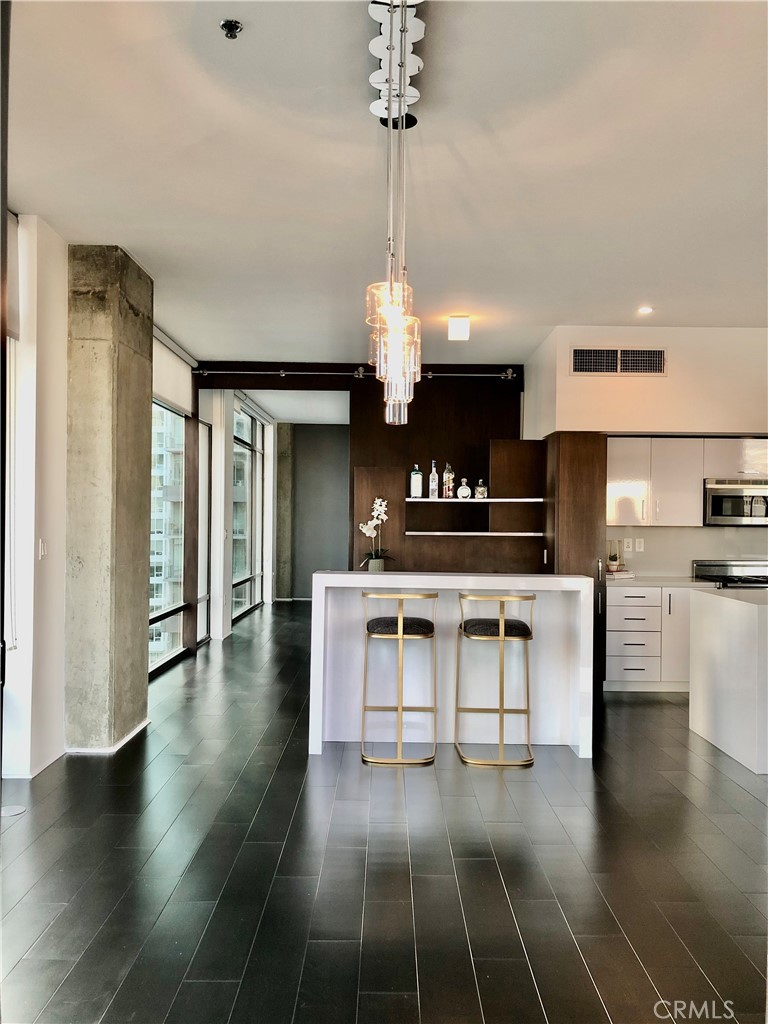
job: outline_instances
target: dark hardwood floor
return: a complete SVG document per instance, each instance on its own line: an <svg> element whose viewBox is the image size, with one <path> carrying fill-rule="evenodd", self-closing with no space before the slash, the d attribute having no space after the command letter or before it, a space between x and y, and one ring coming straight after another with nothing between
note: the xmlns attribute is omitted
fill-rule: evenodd
<svg viewBox="0 0 768 1024"><path fill-rule="evenodd" d="M323 757L307 759L309 604L262 609L238 623L233 637L169 671L150 685L152 727L113 757L65 756L31 782L6 782L3 800L29 806L22 818L2 820L2 1019L5 1024L226 1024L601 1024L652 1024L658 1019L764 1021L765 1012L766 918L768 911L768 784L688 731L684 696L608 697L604 742L594 762L580 760L566 747L538 747L532 770L466 769L449 746L441 747L435 767L402 770L365 767L356 745L329 744Z"/></svg>

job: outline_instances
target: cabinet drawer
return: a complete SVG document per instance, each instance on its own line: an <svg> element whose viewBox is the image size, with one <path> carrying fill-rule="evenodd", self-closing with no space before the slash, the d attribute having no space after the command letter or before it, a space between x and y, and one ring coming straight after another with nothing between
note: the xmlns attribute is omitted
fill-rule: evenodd
<svg viewBox="0 0 768 1024"><path fill-rule="evenodd" d="M637 657L609 656L606 659L606 679L611 680L620 680L638 682L660 682L660 658L656 657L647 658Z"/></svg>
<svg viewBox="0 0 768 1024"><path fill-rule="evenodd" d="M607 605L661 606L661 587L618 586L610 585L607 589Z"/></svg>
<svg viewBox="0 0 768 1024"><path fill-rule="evenodd" d="M608 631L607 636L607 645L606 652L608 656L639 657L661 657L661 632L648 632Z"/></svg>
<svg viewBox="0 0 768 1024"><path fill-rule="evenodd" d="M607 630L612 631L636 632L661 631L661 607L629 607L622 605L620 606L608 606L607 611Z"/></svg>

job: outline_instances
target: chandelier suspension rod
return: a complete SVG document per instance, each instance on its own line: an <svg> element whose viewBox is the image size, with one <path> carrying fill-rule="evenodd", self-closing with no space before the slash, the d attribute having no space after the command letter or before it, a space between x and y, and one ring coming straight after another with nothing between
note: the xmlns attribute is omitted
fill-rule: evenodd
<svg viewBox="0 0 768 1024"><path fill-rule="evenodd" d="M400 58L399 63L398 90L398 192L399 208L397 277L404 285L406 272L405 263L405 117L404 113L406 84L407 18L407 5L406 0L400 0L400 8L401 16L400 20L399 49Z"/></svg>
<svg viewBox="0 0 768 1024"><path fill-rule="evenodd" d="M394 75L395 46L394 25L394 9L391 5L395 0L390 0L389 15L389 34L387 88L387 210L387 259L386 278L389 283L390 298L393 294L396 275L395 228L394 183L393 123Z"/></svg>

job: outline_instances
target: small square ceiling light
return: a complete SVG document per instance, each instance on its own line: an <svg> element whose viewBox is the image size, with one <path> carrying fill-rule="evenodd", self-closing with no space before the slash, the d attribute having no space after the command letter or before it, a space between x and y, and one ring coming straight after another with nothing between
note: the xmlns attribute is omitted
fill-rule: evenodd
<svg viewBox="0 0 768 1024"><path fill-rule="evenodd" d="M468 341L470 336L470 317L467 315L453 315L448 317L448 341Z"/></svg>

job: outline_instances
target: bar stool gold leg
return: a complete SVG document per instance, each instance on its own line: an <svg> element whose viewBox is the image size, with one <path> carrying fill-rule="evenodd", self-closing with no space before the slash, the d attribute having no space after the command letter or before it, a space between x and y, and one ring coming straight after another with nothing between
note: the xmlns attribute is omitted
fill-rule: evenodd
<svg viewBox="0 0 768 1024"><path fill-rule="evenodd" d="M530 713L529 642L533 635L532 605L536 595L506 595L501 598L490 595L460 594L462 619L457 631L454 743L463 763L481 767L529 767L535 762L531 744ZM499 648L498 679L498 708L463 706L461 688L461 651L463 638L481 641L497 640ZM498 757L494 759L470 757L462 751L460 737L461 713L498 715ZM505 653L507 642L523 643L524 707L506 708ZM525 746L527 750L527 757L511 760L505 758L506 718L510 714L525 716ZM472 625L486 627L468 632L465 627L464 601L483 601L494 600L500 602L497 624L491 619L480 619ZM517 631L506 632L505 603L528 601L531 607L530 621L509 620L517 624ZM490 628L496 624L495 632Z"/></svg>
<svg viewBox="0 0 768 1024"><path fill-rule="evenodd" d="M437 593L413 594L395 594L362 592L366 626L364 649L363 698L361 730L361 756L363 763L375 765L427 765L434 762L437 742L437 653L435 621ZM404 661L405 639L412 641L429 638L433 639L432 706L405 705ZM396 703L384 705L368 705L369 642L371 638L397 641L397 690ZM366 753L366 716L367 712L387 712L396 714L396 757L383 757ZM433 718L433 739L431 752L424 757L408 758L404 757L404 712L429 713ZM431 632L405 632L405 600L433 600ZM396 630L387 627L383 632L368 632L367 598L397 600L397 615L391 617L390 627L395 626Z"/></svg>

